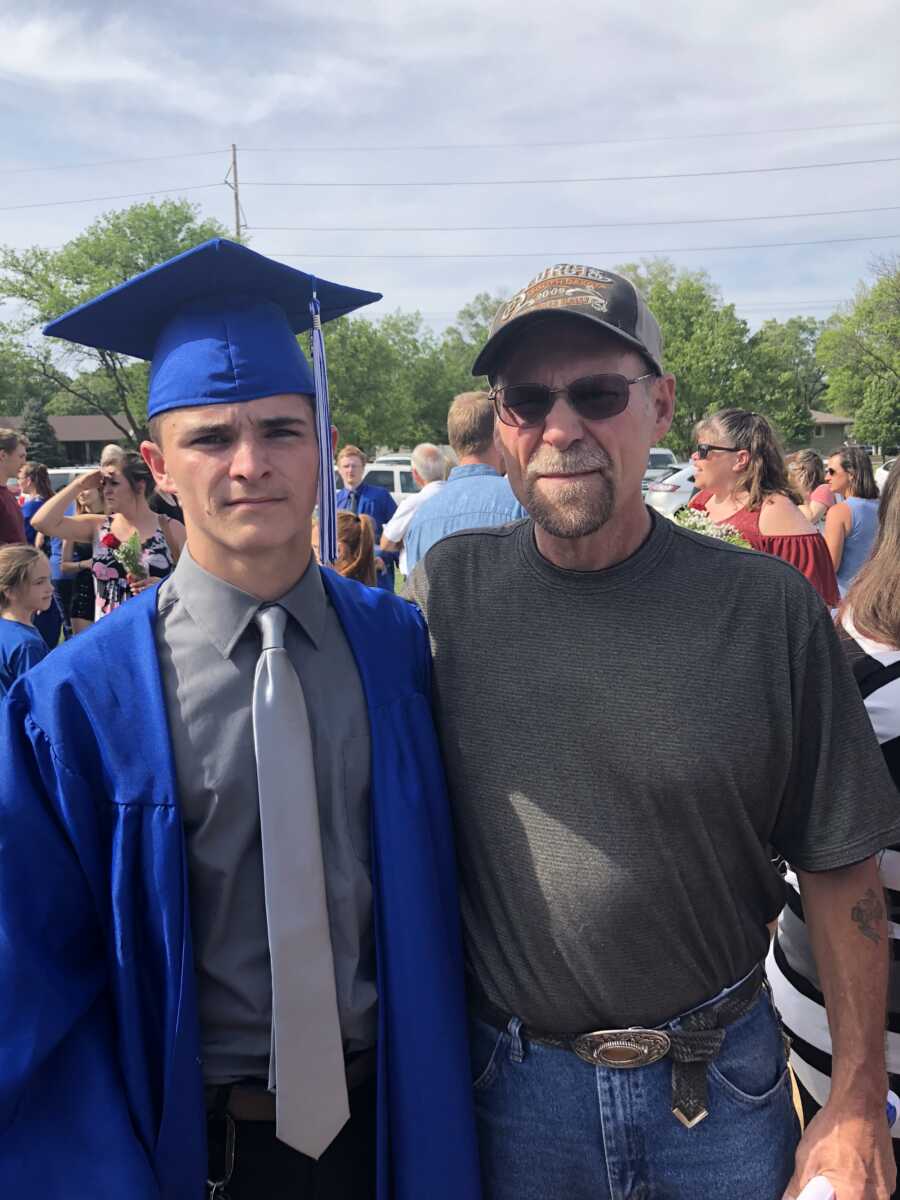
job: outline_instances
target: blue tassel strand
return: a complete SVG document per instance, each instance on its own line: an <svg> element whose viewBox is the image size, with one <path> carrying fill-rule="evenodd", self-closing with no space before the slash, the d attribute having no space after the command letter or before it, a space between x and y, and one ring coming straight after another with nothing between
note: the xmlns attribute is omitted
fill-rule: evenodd
<svg viewBox="0 0 900 1200"><path fill-rule="evenodd" d="M331 421L329 403L325 349L320 314L320 305L314 291L309 307L312 320L310 339L316 395L316 427L319 450L318 513L319 525L319 557L322 565L331 566L337 557L336 514L336 500L332 459Z"/></svg>

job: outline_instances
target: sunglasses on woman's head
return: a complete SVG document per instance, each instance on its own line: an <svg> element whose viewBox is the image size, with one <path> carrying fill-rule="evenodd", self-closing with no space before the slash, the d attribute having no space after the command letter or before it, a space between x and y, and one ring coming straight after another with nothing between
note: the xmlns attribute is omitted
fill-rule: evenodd
<svg viewBox="0 0 900 1200"><path fill-rule="evenodd" d="M543 384L518 384L493 388L490 394L498 419L504 424L520 429L536 427L544 422L552 409L556 396L564 395L579 416L587 420L608 419L623 412L628 404L631 384L658 377L655 372L649 372L641 376L630 378L614 373L597 374L577 379L566 387L553 389Z"/></svg>
<svg viewBox="0 0 900 1200"><path fill-rule="evenodd" d="M695 448L695 452L700 459L704 459L708 458L709 452L715 450L730 452L735 453L739 452L739 448L721 446L708 443L698 443Z"/></svg>

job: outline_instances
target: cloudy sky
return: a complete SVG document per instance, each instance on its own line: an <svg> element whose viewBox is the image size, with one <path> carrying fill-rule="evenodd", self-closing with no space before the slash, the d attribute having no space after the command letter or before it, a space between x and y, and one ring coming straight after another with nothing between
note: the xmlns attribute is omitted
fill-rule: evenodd
<svg viewBox="0 0 900 1200"><path fill-rule="evenodd" d="M104 197L184 195L233 228L233 195L223 183L236 142L243 209L253 248L318 274L386 293L380 310L419 309L437 329L478 291L513 290L550 263L571 260L607 266L664 251L679 265L704 268L753 325L768 316L823 315L850 296L876 253L900 252L900 9L895 0L757 0L647 1L635 6L590 0L485 4L484 0L342 0L314 5L302 0L191 2L27 4L0 0L1 242L58 246L102 212L131 202ZM875 159L892 161L817 169L727 172ZM758 244L878 238L779 248Z"/></svg>

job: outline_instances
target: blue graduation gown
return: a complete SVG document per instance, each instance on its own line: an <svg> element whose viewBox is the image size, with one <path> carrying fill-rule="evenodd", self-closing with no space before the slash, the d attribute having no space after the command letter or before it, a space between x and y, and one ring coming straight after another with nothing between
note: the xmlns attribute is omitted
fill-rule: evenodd
<svg viewBox="0 0 900 1200"><path fill-rule="evenodd" d="M156 598L152 588L56 651L15 684L0 710L0 1186L3 1196L47 1200L202 1200L206 1170L205 1130L185 847L155 643ZM421 614L400 600L325 571L324 583L356 657L368 706L373 748L371 798L379 1011L378 1066L378 1200L477 1200L480 1195L466 1032L463 972L452 834L439 752L430 712L430 657Z"/></svg>

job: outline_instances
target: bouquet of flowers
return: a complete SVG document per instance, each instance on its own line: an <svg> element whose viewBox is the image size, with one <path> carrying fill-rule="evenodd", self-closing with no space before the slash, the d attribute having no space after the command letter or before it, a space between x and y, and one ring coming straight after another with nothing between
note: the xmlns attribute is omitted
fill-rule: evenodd
<svg viewBox="0 0 900 1200"><path fill-rule="evenodd" d="M707 514L698 510L685 507L679 510L672 518L679 525L694 532L741 547L750 548L750 544L738 530L727 524L718 524L712 521Z"/></svg>
<svg viewBox="0 0 900 1200"><path fill-rule="evenodd" d="M117 543L112 549L113 555L119 564L124 568L129 579L145 579L148 575L148 571L144 561L144 556L138 532L134 532L130 537L123 542L116 539Z"/></svg>

